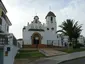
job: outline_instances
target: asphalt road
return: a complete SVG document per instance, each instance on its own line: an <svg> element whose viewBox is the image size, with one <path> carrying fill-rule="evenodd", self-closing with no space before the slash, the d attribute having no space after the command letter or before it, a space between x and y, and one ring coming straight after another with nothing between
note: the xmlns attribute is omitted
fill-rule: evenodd
<svg viewBox="0 0 85 64"><path fill-rule="evenodd" d="M58 64L85 64L85 57L83 58L81 58L73 60L65 61Z"/></svg>
<svg viewBox="0 0 85 64"><path fill-rule="evenodd" d="M73 60L65 61L58 64L85 64L85 57L83 58L81 58ZM48 59L44 59L46 60L37 61L30 64L57 64L57 61L55 60L49 59L51 60Z"/></svg>

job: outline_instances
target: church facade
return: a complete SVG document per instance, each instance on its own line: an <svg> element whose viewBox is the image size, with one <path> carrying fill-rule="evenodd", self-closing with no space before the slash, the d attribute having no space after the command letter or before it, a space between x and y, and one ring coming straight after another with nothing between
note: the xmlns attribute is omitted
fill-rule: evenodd
<svg viewBox="0 0 85 64"><path fill-rule="evenodd" d="M46 24L42 24L40 21L38 16L35 16L33 20L29 25L29 22L27 26L24 26L23 31L23 37L24 45L32 45L34 47L43 47L49 45L50 45L55 42L56 44L57 40L57 34L56 33L57 29L56 20L56 16L53 12L49 11L45 18L46 20Z"/></svg>
<svg viewBox="0 0 85 64"><path fill-rule="evenodd" d="M51 11L49 11L45 18L46 20L46 24L42 24L40 21L38 16L34 16L34 18L32 22L29 24L28 22L27 26L24 26L23 31L23 39L20 41L19 42L23 44L21 45L24 45L26 47L31 47L29 46L34 47L40 47L55 46L64 47L69 45L70 41L69 43L69 37L63 34L58 34L57 31L57 26L56 15ZM78 42L84 45L85 41L85 37L84 36L80 36L78 39Z"/></svg>

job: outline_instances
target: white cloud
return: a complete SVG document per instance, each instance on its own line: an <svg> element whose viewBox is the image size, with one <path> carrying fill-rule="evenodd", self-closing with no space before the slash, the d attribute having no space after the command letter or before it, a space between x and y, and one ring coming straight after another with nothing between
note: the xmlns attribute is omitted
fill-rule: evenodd
<svg viewBox="0 0 85 64"><path fill-rule="evenodd" d="M57 19L61 21L58 21L58 25L62 23L63 22L59 22L66 19L74 19L75 21L79 21L79 24L83 24L82 30L83 29L82 33L85 37L85 32L84 34L85 30L85 27L84 29L85 25L85 17L84 19L85 15L85 7L84 9L85 5L85 1L84 0L80 1L82 0L72 0L67 7L64 8L57 12L58 14L57 15ZM60 29L59 27L58 29Z"/></svg>
<svg viewBox="0 0 85 64"><path fill-rule="evenodd" d="M85 33L85 28L84 28L85 26L85 17L84 19L85 15L85 7L84 9L85 5L85 1L84 0L80 1L82 0L25 0L27 1L23 0L3 0L4 3L8 11L8 14L7 14L12 23L12 26L10 28L10 32L14 33L14 34L17 38L21 38L22 36L22 30L23 26L27 25L27 22L31 22L33 20L34 14L35 16L37 11L37 15L40 17L40 21L45 23L45 17L49 10L49 6L51 5L51 10L56 14L57 24L60 25L62 22L63 21L68 18L75 19L76 21L78 20L80 24L84 24L83 27L84 30L83 31L82 33L85 37L84 31ZM59 27L57 28L60 29Z"/></svg>

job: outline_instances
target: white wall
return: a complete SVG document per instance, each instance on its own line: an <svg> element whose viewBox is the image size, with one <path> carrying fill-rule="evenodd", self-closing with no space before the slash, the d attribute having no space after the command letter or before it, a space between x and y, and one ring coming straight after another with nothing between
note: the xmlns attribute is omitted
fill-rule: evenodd
<svg viewBox="0 0 85 64"><path fill-rule="evenodd" d="M13 39L11 39L13 38L9 39L7 46L5 43L4 48L4 56L3 61L4 59L4 64L14 64L13 61L14 63L14 58L16 54L19 49L18 47L13 45ZM2 34L7 34L5 35L9 34L7 30L7 26L9 30L9 25L10 27L11 23L7 16L6 15L6 19L5 19L2 17L1 16L2 22L1 29L4 33ZM8 13L7 12L6 8L4 7L3 3L0 2L0 7L3 11L4 14ZM5 52L7 51L7 47L10 47L10 51L8 52L8 56L5 56ZM10 35L13 36L13 34Z"/></svg>
<svg viewBox="0 0 85 64"><path fill-rule="evenodd" d="M5 45L4 48L4 64L13 64L14 63L14 59L16 55L17 51L18 53L19 47L16 45L17 46L13 45L13 35L13 34L8 35L11 36L12 36L12 38L8 39L8 45ZM10 51L8 52L8 56L5 56L5 52L7 51L7 47L10 47Z"/></svg>
<svg viewBox="0 0 85 64"><path fill-rule="evenodd" d="M7 47L10 47L10 51L8 52L8 56L4 56L4 64L13 64L14 63L14 59L17 52L19 48L13 45L6 45L4 48L4 55L6 50L7 50Z"/></svg>
<svg viewBox="0 0 85 64"><path fill-rule="evenodd" d="M31 45L32 44L31 41L31 37L34 32L33 31L29 31L29 33L27 30L25 33L24 31L23 40L25 45L28 44L26 45ZM40 34L41 34L42 38L43 37L41 41L41 44L45 44L44 32L34 31L37 32Z"/></svg>
<svg viewBox="0 0 85 64"><path fill-rule="evenodd" d="M25 45L28 44L26 45L31 45L32 44L31 41L31 35L32 37L33 33L38 32L40 35L41 33L42 38L43 37L41 41L41 44L47 44L47 40L57 40L57 38L56 33L46 30L44 31L28 31L28 29L26 29L25 31L24 29L23 36L23 40Z"/></svg>
<svg viewBox="0 0 85 64"><path fill-rule="evenodd" d="M57 28L56 25L56 17L53 17L53 23L51 23L51 19L49 19L53 16L48 16L46 19L47 28L49 28L49 31L53 31L55 33L57 29L55 28ZM51 29L54 28L54 30Z"/></svg>
<svg viewBox="0 0 85 64"><path fill-rule="evenodd" d="M81 36L78 38L79 43L84 44L85 44L85 43L84 40L85 42L85 37Z"/></svg>

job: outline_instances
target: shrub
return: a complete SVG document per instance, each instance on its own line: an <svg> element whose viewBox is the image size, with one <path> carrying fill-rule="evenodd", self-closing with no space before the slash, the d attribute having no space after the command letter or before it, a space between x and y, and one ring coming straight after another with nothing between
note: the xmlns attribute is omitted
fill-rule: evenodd
<svg viewBox="0 0 85 64"><path fill-rule="evenodd" d="M85 46L83 44L79 43L78 43L74 46L72 47L75 48L79 48Z"/></svg>

